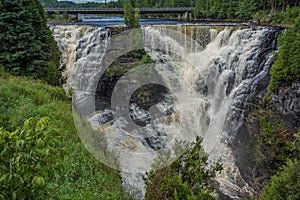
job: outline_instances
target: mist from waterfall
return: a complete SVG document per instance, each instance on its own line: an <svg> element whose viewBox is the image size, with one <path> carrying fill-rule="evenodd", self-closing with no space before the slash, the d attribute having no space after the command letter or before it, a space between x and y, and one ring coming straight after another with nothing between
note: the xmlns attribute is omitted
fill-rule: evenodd
<svg viewBox="0 0 300 200"><path fill-rule="evenodd" d="M124 188L134 193L136 199L143 199L145 192L145 185L142 177L145 172L150 169L158 154L164 154L170 150L172 155L176 157L173 147L179 141L193 141L197 135L204 139L203 146L211 162L221 161L225 169L217 176L218 190L233 199L239 199L243 196L252 194L253 190L244 180L235 162L235 157L231 148L238 129L242 126L245 115L255 98L263 93L268 81L268 75L272 60L272 52L275 48L276 30L261 27L249 28L218 26L188 26L180 25L174 26L159 25L155 26L144 26L140 29L145 50L155 63L153 68L160 76L159 82L171 91L164 100L151 107L148 112L139 108L134 103L129 106L132 118L141 119L152 117L152 122L133 131L123 128L129 123L128 119L118 115L115 110L108 107L101 110L95 110L95 93L97 88L95 84L103 72L103 61L109 49L114 43L109 29L83 26L57 26L51 27L63 55L61 63L66 65L65 75L67 79L66 89L73 88L75 93L73 98L74 108L83 119L99 134L104 135L98 140L105 140L104 144L109 151L113 152L114 160L113 166L98 156L100 150L95 150L98 141L91 135L79 134L83 141L93 142L93 147L85 145L97 159L112 167L120 170ZM157 119L153 117L158 112L167 117ZM133 86L121 87L125 94ZM134 70L128 73L128 77L136 72ZM140 70L145 70L147 66L141 66ZM126 82L126 78L120 78L121 82ZM135 82L140 81L137 76Z"/></svg>

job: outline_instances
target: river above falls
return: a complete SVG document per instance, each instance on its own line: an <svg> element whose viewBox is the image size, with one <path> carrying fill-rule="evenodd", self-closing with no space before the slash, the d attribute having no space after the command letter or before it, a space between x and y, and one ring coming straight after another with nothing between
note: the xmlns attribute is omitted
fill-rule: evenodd
<svg viewBox="0 0 300 200"><path fill-rule="evenodd" d="M78 22L49 22L49 24L60 25L86 25L99 27L114 26L119 26L124 25L124 18L120 16L100 16L92 14L88 14L90 15L82 15L82 21ZM140 19L140 24L143 25L153 25L164 24L168 25L172 24L174 25L180 23L176 20L172 20L152 19Z"/></svg>
<svg viewBox="0 0 300 200"><path fill-rule="evenodd" d="M97 27L119 26L125 25L124 24L124 18L120 16L100 16L92 14L87 14L89 15L82 15L82 21L78 22L48 22L48 25L85 25ZM181 25L179 24L190 25L211 26L249 26L249 24L243 23L233 22L229 22L207 21L183 21L172 19L147 19L144 18L140 19L140 25L144 26L149 25Z"/></svg>

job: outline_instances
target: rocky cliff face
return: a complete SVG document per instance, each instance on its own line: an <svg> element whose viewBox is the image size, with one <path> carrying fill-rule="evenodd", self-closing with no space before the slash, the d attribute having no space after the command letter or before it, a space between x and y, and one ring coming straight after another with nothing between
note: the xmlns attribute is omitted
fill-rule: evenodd
<svg viewBox="0 0 300 200"><path fill-rule="evenodd" d="M300 81L296 79L290 86L286 86L280 87L278 91L273 97L271 101L270 108L271 110L281 116L282 118L285 122L288 127L292 129L297 129L300 125Z"/></svg>
<svg viewBox="0 0 300 200"><path fill-rule="evenodd" d="M259 116L260 114L268 117L272 121L281 121L285 135L289 137L299 129L300 125L300 80L295 80L295 81L280 87L276 93L264 97L262 96L257 96L256 102L251 111L246 116L245 124L237 131L237 136L231 146L235 152L236 164L240 170L241 175L248 184L255 190L254 194L256 198L263 189L265 181L272 175L268 172L270 165L274 165L273 161L261 162L264 152L260 152L257 148L258 143L258 139L263 133L260 121L263 116ZM226 200L226 196L222 198ZM268 79L266 79L267 83Z"/></svg>

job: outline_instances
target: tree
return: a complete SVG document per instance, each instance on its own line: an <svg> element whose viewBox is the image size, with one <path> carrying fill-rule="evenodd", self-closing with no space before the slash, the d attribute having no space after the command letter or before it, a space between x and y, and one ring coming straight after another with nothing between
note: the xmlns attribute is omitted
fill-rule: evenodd
<svg viewBox="0 0 300 200"><path fill-rule="evenodd" d="M124 21L125 25L131 28L136 28L140 27L140 19L139 12L140 12L138 8L134 9L131 3L127 1L124 5Z"/></svg>
<svg viewBox="0 0 300 200"><path fill-rule="evenodd" d="M68 20L69 18L67 11L64 11L63 14L63 18L64 20Z"/></svg>
<svg viewBox="0 0 300 200"><path fill-rule="evenodd" d="M243 1L239 1L238 8L236 13L239 18L242 19L251 19L253 14L255 13L257 9L256 0L241 0Z"/></svg>
<svg viewBox="0 0 300 200"><path fill-rule="evenodd" d="M4 66L6 71L18 75L26 75L31 77L44 79L47 75L48 65L50 61L54 62L56 66L56 70L61 71L59 67L59 61L60 59L58 49L51 32L46 25L47 22L44 10L42 6L38 0L2 0L2 10L0 14L0 39L1 43L0 48L0 61ZM61 84L61 78L54 80L51 84Z"/></svg>
<svg viewBox="0 0 300 200"><path fill-rule="evenodd" d="M221 4L220 0L214 0L213 3L212 7L210 9L211 15L215 18L219 17L218 16L218 13L220 9L221 5Z"/></svg>
<svg viewBox="0 0 300 200"><path fill-rule="evenodd" d="M133 27L134 23L134 19L135 17L133 12L133 8L131 4L127 1L124 5L124 21L125 25L127 25L129 27Z"/></svg>
<svg viewBox="0 0 300 200"><path fill-rule="evenodd" d="M195 5L194 12L194 16L196 17L200 17L198 16L204 17L206 16L205 12L205 8L206 2L205 0L196 0Z"/></svg>
<svg viewBox="0 0 300 200"><path fill-rule="evenodd" d="M271 69L271 79L269 87L269 91L274 91L283 84L288 84L297 79L300 79L300 56L299 58L300 52L300 15L295 21L294 26L292 30L287 30L284 34L279 45L280 47L278 52L275 57L275 61Z"/></svg>
<svg viewBox="0 0 300 200"><path fill-rule="evenodd" d="M289 161L286 166L283 167L281 171L279 171L276 175L271 178L271 180L265 188L260 198L262 200L284 199L300 199L300 164L299 160L295 160L297 161Z"/></svg>
<svg viewBox="0 0 300 200"><path fill-rule="evenodd" d="M137 7L134 11L134 22L133 27L135 28L139 28L140 26L140 15L139 14L140 12L138 8Z"/></svg>

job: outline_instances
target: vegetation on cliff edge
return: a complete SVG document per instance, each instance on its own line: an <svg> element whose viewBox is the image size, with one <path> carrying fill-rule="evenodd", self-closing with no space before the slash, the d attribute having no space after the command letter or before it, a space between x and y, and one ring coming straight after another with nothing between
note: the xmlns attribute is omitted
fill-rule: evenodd
<svg viewBox="0 0 300 200"><path fill-rule="evenodd" d="M188 150L169 166L160 169L155 172L151 172L147 174L149 176L145 179L147 184L147 188L146 199L152 200L153 199L165 199L176 200L187 199L191 200L198 199L204 199L209 200L215 199L213 193L215 188L214 181L215 175L222 170L222 165L218 163L212 164L209 165L208 159L208 155L204 151L201 145L202 139L198 137L194 143L190 144ZM163 164L165 160L170 158L160 157L155 164L159 165L162 161ZM184 145L184 149L186 144L179 144L175 149L181 147L181 145Z"/></svg>
<svg viewBox="0 0 300 200"><path fill-rule="evenodd" d="M271 70L271 81L269 86L269 90L273 92L278 89L279 86L287 86L291 84L295 80L300 78L300 15L296 19L293 27L291 30L287 30L283 33L279 39L279 51L275 55L275 60Z"/></svg>

